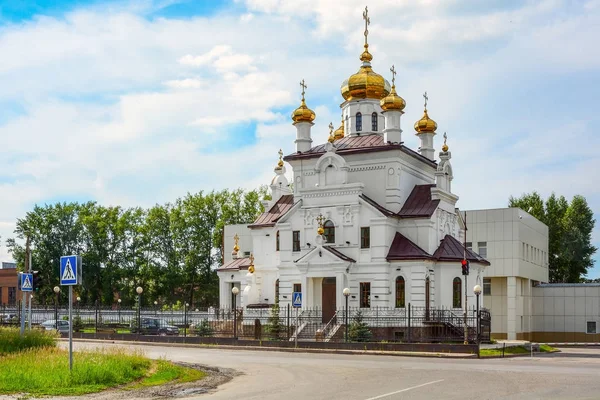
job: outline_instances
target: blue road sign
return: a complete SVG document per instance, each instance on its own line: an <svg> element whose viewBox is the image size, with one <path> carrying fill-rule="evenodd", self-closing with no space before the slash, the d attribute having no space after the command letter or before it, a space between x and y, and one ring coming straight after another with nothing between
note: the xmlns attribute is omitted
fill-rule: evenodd
<svg viewBox="0 0 600 400"><path fill-rule="evenodd" d="M60 262L60 285L78 285L78 271L77 264L78 258L75 254L70 256L65 256L61 257Z"/></svg>
<svg viewBox="0 0 600 400"><path fill-rule="evenodd" d="M300 292L293 292L293 297L292 295L293 303L293 307L302 307L302 293Z"/></svg>
<svg viewBox="0 0 600 400"><path fill-rule="evenodd" d="M33 274L27 273L21 273L20 276L20 283L21 291L25 292L29 292L33 291Z"/></svg>

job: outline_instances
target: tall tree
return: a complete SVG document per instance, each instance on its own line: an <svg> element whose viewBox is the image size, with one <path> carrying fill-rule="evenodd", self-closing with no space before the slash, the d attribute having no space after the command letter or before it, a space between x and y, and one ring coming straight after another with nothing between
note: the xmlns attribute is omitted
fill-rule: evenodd
<svg viewBox="0 0 600 400"><path fill-rule="evenodd" d="M509 202L509 207L517 207L527 211L532 215L548 226L549 234L548 257L550 282L557 283L567 282L572 283L582 282L589 268L593 267L594 263L592 257L597 249L591 244L591 237L595 222L592 211L589 207L586 200L583 196L575 196L570 203L562 196L558 197L553 193L545 202L536 191L518 198L510 197Z"/></svg>

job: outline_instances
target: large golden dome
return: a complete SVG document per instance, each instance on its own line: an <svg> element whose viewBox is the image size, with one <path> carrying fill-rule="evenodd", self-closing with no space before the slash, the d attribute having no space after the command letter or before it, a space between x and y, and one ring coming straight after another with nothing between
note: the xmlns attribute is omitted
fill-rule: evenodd
<svg viewBox="0 0 600 400"><path fill-rule="evenodd" d="M350 76L341 86L341 93L345 100L363 99L367 98L379 100L386 96L390 93L390 83L380 75L373 71L370 63L372 56L368 51L368 45L365 43L365 49L360 58L363 63L358 72Z"/></svg>

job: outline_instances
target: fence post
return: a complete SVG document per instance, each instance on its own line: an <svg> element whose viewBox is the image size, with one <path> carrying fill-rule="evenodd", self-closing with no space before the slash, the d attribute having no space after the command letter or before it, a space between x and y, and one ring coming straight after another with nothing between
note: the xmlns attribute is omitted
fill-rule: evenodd
<svg viewBox="0 0 600 400"><path fill-rule="evenodd" d="M291 307L289 303L287 305L287 338L289 341L290 337L290 307Z"/></svg>
<svg viewBox="0 0 600 400"><path fill-rule="evenodd" d="M411 304L409 301L408 308L408 327L407 338L407 342L410 343L411 341Z"/></svg>
<svg viewBox="0 0 600 400"><path fill-rule="evenodd" d="M98 331L98 300L96 300L95 303L95 333L99 332Z"/></svg>

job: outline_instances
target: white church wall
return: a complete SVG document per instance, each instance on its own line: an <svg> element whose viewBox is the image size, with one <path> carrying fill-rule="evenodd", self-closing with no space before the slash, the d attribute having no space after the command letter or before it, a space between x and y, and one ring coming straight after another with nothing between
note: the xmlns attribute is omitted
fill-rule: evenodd
<svg viewBox="0 0 600 400"><path fill-rule="evenodd" d="M252 250L252 238L250 229L247 226L247 224L238 224L234 225L226 225L224 228L224 237L223 235L224 243L224 263L231 261L232 257L231 253L234 245L234 236L237 234L239 238L238 246L240 247L238 254L239 257L244 257L246 253L250 253Z"/></svg>

